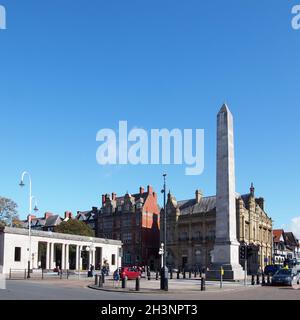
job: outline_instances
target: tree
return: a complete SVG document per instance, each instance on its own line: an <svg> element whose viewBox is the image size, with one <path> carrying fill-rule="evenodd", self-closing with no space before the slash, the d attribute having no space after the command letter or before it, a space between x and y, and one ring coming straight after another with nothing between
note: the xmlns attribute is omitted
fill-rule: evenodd
<svg viewBox="0 0 300 320"><path fill-rule="evenodd" d="M24 228L24 226L22 222L19 218L20 217L15 217L12 222L12 227L17 228Z"/></svg>
<svg viewBox="0 0 300 320"><path fill-rule="evenodd" d="M13 221L18 219L17 210L17 204L13 201L10 199L4 197L0 197L0 220L2 223L3 224L7 225L12 226L13 222Z"/></svg>
<svg viewBox="0 0 300 320"><path fill-rule="evenodd" d="M74 219L70 219L70 220L62 222L62 223L55 227L55 232L67 234L80 235L85 236L94 237L94 230L88 225L81 221Z"/></svg>

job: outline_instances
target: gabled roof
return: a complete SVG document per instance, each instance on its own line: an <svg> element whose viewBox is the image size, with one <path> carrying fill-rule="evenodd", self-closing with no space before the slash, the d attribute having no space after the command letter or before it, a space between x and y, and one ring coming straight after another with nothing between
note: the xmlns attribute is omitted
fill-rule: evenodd
<svg viewBox="0 0 300 320"><path fill-rule="evenodd" d="M59 215L53 215L55 216L50 216L46 219L45 226L46 227L50 227L57 226L61 221L62 223L62 220Z"/></svg>
<svg viewBox="0 0 300 320"><path fill-rule="evenodd" d="M90 221L95 219L95 212L93 211L79 211L77 214L76 218L77 220L86 221Z"/></svg>
<svg viewBox="0 0 300 320"><path fill-rule="evenodd" d="M43 218L39 219L37 219L37 221L35 225L36 226L40 226L38 225L42 226L45 226L46 222L47 221Z"/></svg>
<svg viewBox="0 0 300 320"><path fill-rule="evenodd" d="M299 245L298 239L295 236L292 232L285 232L284 235L284 239L287 246L296 247L294 246L298 247Z"/></svg>
<svg viewBox="0 0 300 320"><path fill-rule="evenodd" d="M282 229L276 229L278 230L273 230L273 238L275 243L280 243L278 242L284 241L283 234L284 234L284 230Z"/></svg>

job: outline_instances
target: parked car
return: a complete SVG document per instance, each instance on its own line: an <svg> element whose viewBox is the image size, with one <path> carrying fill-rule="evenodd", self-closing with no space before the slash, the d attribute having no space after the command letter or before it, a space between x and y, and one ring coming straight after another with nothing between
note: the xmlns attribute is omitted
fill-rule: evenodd
<svg viewBox="0 0 300 320"><path fill-rule="evenodd" d="M127 280L134 280L138 278L141 278L141 272L139 268L131 267L124 267L120 268L120 278L123 279L125 278Z"/></svg>
<svg viewBox="0 0 300 320"><path fill-rule="evenodd" d="M280 265L267 265L264 270L264 274L267 275L272 276L282 268Z"/></svg>
<svg viewBox="0 0 300 320"><path fill-rule="evenodd" d="M299 278L300 274L294 270L292 269L282 269L278 271L277 271L272 278L272 285L284 285L291 286L296 283L299 284Z"/></svg>

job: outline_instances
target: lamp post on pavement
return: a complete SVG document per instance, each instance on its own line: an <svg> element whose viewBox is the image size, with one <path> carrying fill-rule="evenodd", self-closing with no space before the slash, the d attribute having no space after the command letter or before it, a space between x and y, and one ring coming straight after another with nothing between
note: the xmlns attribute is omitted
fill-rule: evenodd
<svg viewBox="0 0 300 320"><path fill-rule="evenodd" d="M32 257L31 246L31 224L32 204L32 200L34 199L36 200L34 196L32 196L32 182L30 174L28 172L24 171L22 174L21 178L20 187L24 187L25 186L24 181L25 176L27 175L29 179L29 216L28 220L29 240L29 247L28 252L29 250L28 257L28 267L27 278L30 278L31 262ZM36 212L38 211L37 204L35 203L34 211Z"/></svg>
<svg viewBox="0 0 300 320"><path fill-rule="evenodd" d="M163 174L164 182L163 190L161 191L164 195L164 230L163 257L163 266L161 270L161 290L169 291L168 290L168 269L166 265L167 255L167 225L166 227L167 222L166 203L166 178L167 174Z"/></svg>

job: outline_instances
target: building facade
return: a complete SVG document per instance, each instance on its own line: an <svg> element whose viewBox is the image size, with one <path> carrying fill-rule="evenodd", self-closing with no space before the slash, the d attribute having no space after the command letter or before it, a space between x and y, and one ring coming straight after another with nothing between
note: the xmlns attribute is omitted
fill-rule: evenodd
<svg viewBox="0 0 300 320"><path fill-rule="evenodd" d="M28 269L28 262L30 259L31 269L40 269L51 270L58 268L65 270L88 270L91 264L98 267L108 262L112 271L121 266L121 252L122 245L121 241L86 237L82 236L31 230L31 239L30 241L28 230L19 228L13 228L5 227L0 232L0 265L3 273L8 274L10 269L23 270Z"/></svg>
<svg viewBox="0 0 300 320"><path fill-rule="evenodd" d="M123 256L122 261L123 265L148 265L153 269L157 267L159 263L160 229L160 209L157 200L157 195L149 185L146 191L141 186L139 193L131 195L127 192L125 196L119 197L114 193L111 196L107 194L102 196L102 206L98 216L96 236L100 237L121 240L123 244Z"/></svg>
<svg viewBox="0 0 300 320"><path fill-rule="evenodd" d="M170 266L183 269L209 268L213 261L212 252L214 248L216 233L216 197L203 197L202 192L197 190L194 199L182 201L177 201L173 195L169 192L167 204L167 249L168 255L167 262ZM236 195L236 203L237 239L241 245L247 244L251 249L251 256L249 256L247 265L249 273L256 273L259 267L263 268L272 261L272 220L268 216L264 210L264 199L255 197L253 185L251 186L250 193L245 195ZM162 230L164 229L164 219L161 220ZM244 267L245 261L240 260L240 264Z"/></svg>
<svg viewBox="0 0 300 320"><path fill-rule="evenodd" d="M282 229L275 229L277 230L273 230L273 242L274 258L273 260L275 264L284 265L285 263L294 259L300 259L300 252L299 241L296 237L292 232L286 232Z"/></svg>

